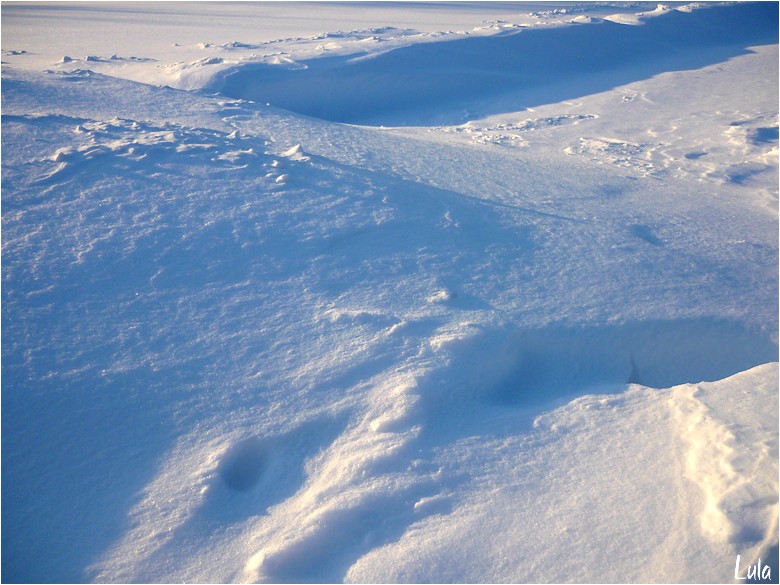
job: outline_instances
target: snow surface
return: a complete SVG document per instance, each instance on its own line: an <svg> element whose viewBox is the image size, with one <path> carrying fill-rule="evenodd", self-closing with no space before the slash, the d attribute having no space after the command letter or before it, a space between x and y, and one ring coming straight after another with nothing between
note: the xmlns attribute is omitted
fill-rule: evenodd
<svg viewBox="0 0 780 585"><path fill-rule="evenodd" d="M5 3L2 8L2 579L14 582L727 582L759 559L778 577L778 97L777 4L353 4Z"/></svg>

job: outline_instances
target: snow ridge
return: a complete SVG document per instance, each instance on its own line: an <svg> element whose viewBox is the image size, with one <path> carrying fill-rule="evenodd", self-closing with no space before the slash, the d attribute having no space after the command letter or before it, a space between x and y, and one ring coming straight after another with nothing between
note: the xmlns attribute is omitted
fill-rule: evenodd
<svg viewBox="0 0 780 585"><path fill-rule="evenodd" d="M777 6L767 3L749 3L742 6L713 6L690 13L664 9L640 27L605 22L559 28L532 28L499 35L466 37L439 43L418 43L362 58L338 57L308 59L299 69L281 68L263 63L245 63L219 71L205 89L233 97L254 100L318 118L345 123L393 126L459 124L470 119L591 95L664 72L698 68L744 53L748 46L771 43L776 35ZM550 48L563 46L578 47L576 52Z"/></svg>
<svg viewBox="0 0 780 585"><path fill-rule="evenodd" d="M777 502L771 498L758 502L754 500L757 478L770 476L777 467L777 443L775 439L752 444L749 450L745 449L745 438L737 435L744 434L755 436L757 429L771 429L776 423L776 413L764 412L757 406L758 398L768 385L758 379L755 388L741 392L731 400L739 400L740 423L727 423L721 418L725 413L715 411L707 402L715 384L682 386L671 395L669 402L681 437L688 447L684 457L686 478L701 491L701 501L699 514L700 528L706 537L718 543L738 544L744 552L742 556L753 563L761 555L767 560L769 547L774 544L777 532ZM749 422L743 418L745 412L757 408ZM777 370L775 366L765 367Z"/></svg>

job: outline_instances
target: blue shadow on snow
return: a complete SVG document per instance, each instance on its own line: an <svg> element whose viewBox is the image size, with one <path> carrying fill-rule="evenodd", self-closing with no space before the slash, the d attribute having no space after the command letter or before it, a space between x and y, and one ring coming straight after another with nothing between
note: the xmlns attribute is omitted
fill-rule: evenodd
<svg viewBox="0 0 780 585"><path fill-rule="evenodd" d="M485 37L470 37L452 41L416 44L363 59L354 56L322 58L305 61L306 68L294 69L254 63L226 72L213 88L227 96L261 101L309 116L340 122L373 125L414 125L430 123L464 123L464 108L475 109L481 117L593 94L670 71L698 69L748 52L746 47L777 43L778 4L771 2L709 7L688 13L674 11L647 20L643 26L629 26L609 22L553 28L526 29Z"/></svg>

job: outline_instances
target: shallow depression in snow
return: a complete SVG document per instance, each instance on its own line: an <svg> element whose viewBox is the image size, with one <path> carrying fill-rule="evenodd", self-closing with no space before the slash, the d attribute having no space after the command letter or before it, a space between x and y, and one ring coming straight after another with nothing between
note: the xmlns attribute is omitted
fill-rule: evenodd
<svg viewBox="0 0 780 585"><path fill-rule="evenodd" d="M718 380L763 363L777 360L777 343L767 333L751 330L736 322L708 318L639 322L600 326L552 326L533 330L523 329L504 332L499 336L479 336L474 344L468 344L453 355L453 371L449 374L450 383L441 380L427 397L432 408L443 400L474 406L475 402L536 410L543 409L561 400L587 393L623 391L629 383L664 389L681 384ZM452 393L452 380L460 380L463 387Z"/></svg>
<svg viewBox="0 0 780 585"><path fill-rule="evenodd" d="M597 386L623 385L634 383L657 388L721 379L759 364L777 359L777 344L764 336L729 321L688 320L636 323L598 328L554 328L516 333L512 342L516 345L516 364L507 377L492 392L492 399L505 403L535 403Z"/></svg>
<svg viewBox="0 0 780 585"><path fill-rule="evenodd" d="M219 476L228 487L239 492L247 491L256 485L260 478L266 464L267 450L261 439L257 437L251 437L240 441L230 448L221 461L218 470Z"/></svg>

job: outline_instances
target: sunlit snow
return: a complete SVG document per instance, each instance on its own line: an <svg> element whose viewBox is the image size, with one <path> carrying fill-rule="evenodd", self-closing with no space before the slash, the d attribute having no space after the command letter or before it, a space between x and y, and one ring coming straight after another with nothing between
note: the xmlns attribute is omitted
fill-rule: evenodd
<svg viewBox="0 0 780 585"><path fill-rule="evenodd" d="M739 582L753 575L778 582L778 3L31 3L9 2L2 5L2 575L3 582Z"/></svg>

